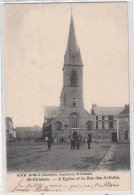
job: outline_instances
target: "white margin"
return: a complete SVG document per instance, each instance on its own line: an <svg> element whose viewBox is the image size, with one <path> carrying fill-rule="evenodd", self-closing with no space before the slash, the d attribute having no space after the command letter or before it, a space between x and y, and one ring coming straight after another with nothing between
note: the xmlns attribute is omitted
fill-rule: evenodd
<svg viewBox="0 0 134 195"><path fill-rule="evenodd" d="M99 195L134 195L134 26L134 4L133 0L102 0L104 1L98 0L67 0L0 0L0 60L1 64L0 69L0 94L1 92L0 99L0 195L4 195L9 194L14 195L18 195L17 193L7 193L6 190L6 134L5 127L4 98L4 72L3 51L3 5L7 3L13 4L36 3L70 3L81 2L94 3L115 2L128 2L128 21L129 41L129 76L130 98L130 136L130 146L131 155L130 153L131 159L131 191L129 192L77 192L73 192L55 193L62 195L62 194L67 195L68 193L74 195L86 195L90 194ZM53 195L53 193L43 193L43 195ZM37 195L41 195L41 193L33 193ZM24 193L19 193L19 195L23 195L24 195ZM30 195L29 194L29 193L25 193L25 195Z"/></svg>
<svg viewBox="0 0 134 195"><path fill-rule="evenodd" d="M0 195L2 194L2 152L3 154L2 145L2 79L0 79ZM2 6L0 3L0 60L1 64L0 69L0 73L1 77L0 78L2 77Z"/></svg>

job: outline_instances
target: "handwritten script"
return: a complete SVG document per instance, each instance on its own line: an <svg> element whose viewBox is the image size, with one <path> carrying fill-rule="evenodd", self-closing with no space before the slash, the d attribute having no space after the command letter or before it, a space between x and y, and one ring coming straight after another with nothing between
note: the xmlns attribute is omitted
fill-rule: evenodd
<svg viewBox="0 0 134 195"><path fill-rule="evenodd" d="M45 182L41 183L27 183L23 181L25 180L21 179L13 189L12 192L44 192L48 191L51 192L58 191L56 192L68 191L79 190L84 187L85 191L91 189L89 190L94 190L96 188L107 188L114 187L118 188L119 187L119 183L111 182L112 181L96 182L97 183L90 185L91 184L80 185L82 184L74 185L76 184L71 185L57 184L51 184L45 185Z"/></svg>

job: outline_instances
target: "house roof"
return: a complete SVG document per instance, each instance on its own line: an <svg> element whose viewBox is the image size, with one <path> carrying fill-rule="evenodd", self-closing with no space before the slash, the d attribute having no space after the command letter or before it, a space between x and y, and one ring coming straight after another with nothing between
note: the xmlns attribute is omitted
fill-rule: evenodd
<svg viewBox="0 0 134 195"><path fill-rule="evenodd" d="M45 118L52 118L57 115L57 114L60 110L60 108L55 106L46 106L45 109L45 114L44 112Z"/></svg>
<svg viewBox="0 0 134 195"><path fill-rule="evenodd" d="M111 115L112 116L117 115L123 111L124 107L95 107L94 109L95 115L105 116L106 115Z"/></svg>
<svg viewBox="0 0 134 195"><path fill-rule="evenodd" d="M123 108L123 111L117 115L128 115L129 113L129 106L127 106L127 108L126 106L124 110Z"/></svg>

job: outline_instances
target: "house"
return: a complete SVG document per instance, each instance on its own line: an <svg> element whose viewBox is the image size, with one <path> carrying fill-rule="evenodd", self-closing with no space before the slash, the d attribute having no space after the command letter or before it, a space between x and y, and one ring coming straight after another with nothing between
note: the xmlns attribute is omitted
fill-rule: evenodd
<svg viewBox="0 0 134 195"><path fill-rule="evenodd" d="M16 132L13 126L13 123L12 118L8 117L6 117L6 140L7 142L16 141Z"/></svg>
<svg viewBox="0 0 134 195"><path fill-rule="evenodd" d="M130 141L130 128L129 113L129 105L126 105L123 111L119 114L118 113L117 120L117 140L120 141Z"/></svg>
<svg viewBox="0 0 134 195"><path fill-rule="evenodd" d="M27 127L16 127L16 137L17 141L33 141L37 139L42 137L42 131L41 127L40 127L36 125L32 127L25 126Z"/></svg>
<svg viewBox="0 0 134 195"><path fill-rule="evenodd" d="M98 107L95 103L94 105L93 103L91 112L95 117L95 128L93 132L92 133L92 139L95 140L106 140L117 141L117 118L118 114L122 112L124 108L125 107Z"/></svg>

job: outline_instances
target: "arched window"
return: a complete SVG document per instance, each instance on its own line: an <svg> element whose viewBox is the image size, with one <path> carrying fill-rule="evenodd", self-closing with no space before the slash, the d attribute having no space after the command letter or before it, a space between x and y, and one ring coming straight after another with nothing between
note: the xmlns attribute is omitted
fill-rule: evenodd
<svg viewBox="0 0 134 195"><path fill-rule="evenodd" d="M76 86L77 85L77 81L78 77L76 69L75 71L74 69L71 73L71 86Z"/></svg>
<svg viewBox="0 0 134 195"><path fill-rule="evenodd" d="M78 115L75 113L74 112L71 116L71 128L78 128Z"/></svg>
<svg viewBox="0 0 134 195"><path fill-rule="evenodd" d="M90 131L92 130L92 123L93 122L89 121L87 123L87 130Z"/></svg>
<svg viewBox="0 0 134 195"><path fill-rule="evenodd" d="M56 122L56 129L57 131L61 131L62 130L62 126L61 122L57 121L59 122Z"/></svg>

